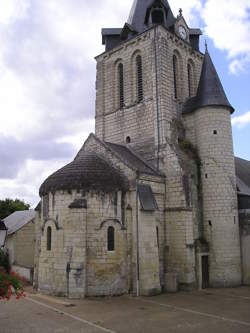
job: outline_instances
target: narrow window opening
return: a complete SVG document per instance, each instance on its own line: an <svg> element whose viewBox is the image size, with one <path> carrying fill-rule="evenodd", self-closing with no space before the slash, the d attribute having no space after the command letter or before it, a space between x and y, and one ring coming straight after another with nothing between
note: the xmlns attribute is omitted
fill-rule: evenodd
<svg viewBox="0 0 250 333"><path fill-rule="evenodd" d="M51 227L48 227L47 230L47 251L51 251L52 234L52 230Z"/></svg>
<svg viewBox="0 0 250 333"><path fill-rule="evenodd" d="M157 225L156 229L157 241L157 246L159 249L159 229Z"/></svg>
<svg viewBox="0 0 250 333"><path fill-rule="evenodd" d="M126 139L126 144L130 144L131 143L131 139L128 135Z"/></svg>
<svg viewBox="0 0 250 333"><path fill-rule="evenodd" d="M217 135L217 130L214 130L213 133L215 135Z"/></svg>
<svg viewBox="0 0 250 333"><path fill-rule="evenodd" d="M174 54L173 59L173 67L174 83L174 96L176 100L178 96L177 89L177 58Z"/></svg>
<svg viewBox="0 0 250 333"><path fill-rule="evenodd" d="M137 76L137 98L138 102L141 102L143 99L143 85L142 68L142 59L140 55L139 54L136 58L136 62Z"/></svg>
<svg viewBox="0 0 250 333"><path fill-rule="evenodd" d="M124 106L124 77L123 68L123 64L120 63L118 67L118 83L119 87L118 85L119 99L119 104L120 108L123 108Z"/></svg>
<svg viewBox="0 0 250 333"><path fill-rule="evenodd" d="M212 227L212 221L210 220L208 222L210 227L211 225Z"/></svg>
<svg viewBox="0 0 250 333"><path fill-rule="evenodd" d="M192 77L191 66L192 65L188 64L188 83L189 97L191 97L192 93Z"/></svg>
<svg viewBox="0 0 250 333"><path fill-rule="evenodd" d="M205 177L206 178L208 178L208 174L206 172Z"/></svg>
<svg viewBox="0 0 250 333"><path fill-rule="evenodd" d="M108 243L108 251L114 251L115 246L114 233L114 227L110 226L108 229L107 239Z"/></svg>

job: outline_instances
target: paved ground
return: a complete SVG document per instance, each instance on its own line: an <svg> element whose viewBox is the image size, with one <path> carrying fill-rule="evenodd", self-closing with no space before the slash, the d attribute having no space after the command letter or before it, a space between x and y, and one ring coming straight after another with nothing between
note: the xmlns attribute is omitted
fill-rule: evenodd
<svg viewBox="0 0 250 333"><path fill-rule="evenodd" d="M191 293L166 294L150 298L138 298L127 296L112 298L96 298L77 301L71 301L61 298L50 297L29 293L27 299L18 301L14 300L7 303L0 302L0 333L48 333L52 332L59 333L100 333L104 332L115 333L150 333L154 332L161 333L171 332L184 333L196 332L203 333L237 333L250 332L250 286L233 289L209 289L200 292L196 291Z"/></svg>

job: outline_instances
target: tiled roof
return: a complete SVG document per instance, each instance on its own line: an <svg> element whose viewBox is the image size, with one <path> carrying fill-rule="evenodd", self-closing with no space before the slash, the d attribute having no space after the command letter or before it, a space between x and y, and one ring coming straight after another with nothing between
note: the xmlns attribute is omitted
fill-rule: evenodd
<svg viewBox="0 0 250 333"><path fill-rule="evenodd" d="M7 217L3 220L8 230L8 235L10 235L21 229L24 226L35 218L35 210L26 210L24 211L17 211Z"/></svg>
<svg viewBox="0 0 250 333"><path fill-rule="evenodd" d="M207 50L206 51L204 58L202 70L198 88L196 96L191 98L184 104L183 113L189 113L196 110L196 109L208 106L220 106L227 107L233 114L234 110L227 98L224 90L211 58Z"/></svg>
<svg viewBox="0 0 250 333"><path fill-rule="evenodd" d="M127 146L116 144L108 142L105 142L106 145L118 154L121 159L124 160L134 167L134 169L139 171L139 172L157 176L163 176L163 174L158 171L141 157L136 153L134 152L132 148L128 148Z"/></svg>
<svg viewBox="0 0 250 333"><path fill-rule="evenodd" d="M65 166L47 178L40 188L40 196L43 196L50 192L54 192L60 190L75 190L79 189L88 190L100 190L104 192L110 192L120 190L126 190L128 187L127 179L116 169L105 160L101 158L94 153L82 152L76 156L74 161Z"/></svg>

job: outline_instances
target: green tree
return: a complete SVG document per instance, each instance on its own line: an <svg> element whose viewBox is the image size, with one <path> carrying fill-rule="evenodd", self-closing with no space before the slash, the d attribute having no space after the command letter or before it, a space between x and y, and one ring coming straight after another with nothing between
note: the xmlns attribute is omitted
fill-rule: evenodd
<svg viewBox="0 0 250 333"><path fill-rule="evenodd" d="M4 219L5 218L16 211L28 210L30 207L30 205L21 200L17 199L13 200L8 198L4 200L0 200L0 219Z"/></svg>

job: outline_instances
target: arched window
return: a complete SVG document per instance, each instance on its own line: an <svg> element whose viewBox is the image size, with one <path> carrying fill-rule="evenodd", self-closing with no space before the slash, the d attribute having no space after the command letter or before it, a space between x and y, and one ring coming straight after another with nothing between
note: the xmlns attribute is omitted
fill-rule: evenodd
<svg viewBox="0 0 250 333"><path fill-rule="evenodd" d="M136 58L136 68L137 74L136 72L137 78L137 98L138 102L142 101L143 99L143 85L142 68L142 59L140 55L139 54Z"/></svg>
<svg viewBox="0 0 250 333"><path fill-rule="evenodd" d="M193 96L194 94L195 96L195 79L194 64L190 62L189 62L187 67L188 75L188 87L189 97Z"/></svg>
<svg viewBox="0 0 250 333"><path fill-rule="evenodd" d="M51 251L52 235L52 228L49 226L47 229L47 251Z"/></svg>
<svg viewBox="0 0 250 333"><path fill-rule="evenodd" d="M124 107L124 76L123 65L121 62L118 66L118 85L119 101L119 107L122 108Z"/></svg>
<svg viewBox="0 0 250 333"><path fill-rule="evenodd" d="M115 247L114 231L114 227L110 226L108 229L107 234L107 239L108 251L114 251Z"/></svg>
<svg viewBox="0 0 250 333"><path fill-rule="evenodd" d="M177 86L178 74L178 61L176 55L174 55L173 58L173 68L174 84L174 96L177 100L178 96L178 90Z"/></svg>

